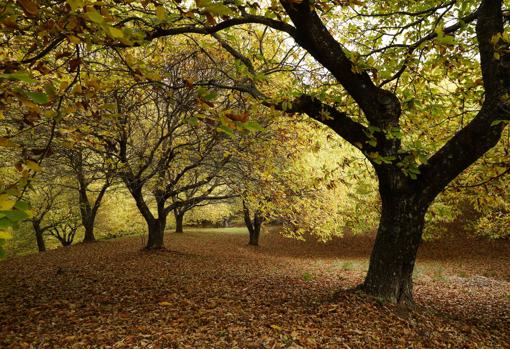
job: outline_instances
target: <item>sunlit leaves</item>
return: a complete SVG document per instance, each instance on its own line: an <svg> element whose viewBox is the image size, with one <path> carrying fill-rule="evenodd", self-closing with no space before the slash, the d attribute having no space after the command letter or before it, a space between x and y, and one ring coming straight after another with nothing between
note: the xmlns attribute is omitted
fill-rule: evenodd
<svg viewBox="0 0 510 349"><path fill-rule="evenodd" d="M72 11L74 12L83 7L84 5L84 0L66 0L66 1L70 6Z"/></svg>

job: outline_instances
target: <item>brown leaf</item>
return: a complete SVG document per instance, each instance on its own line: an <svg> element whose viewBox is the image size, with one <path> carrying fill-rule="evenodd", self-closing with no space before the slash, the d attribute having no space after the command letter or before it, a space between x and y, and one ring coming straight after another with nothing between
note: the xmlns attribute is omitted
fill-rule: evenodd
<svg viewBox="0 0 510 349"><path fill-rule="evenodd" d="M33 17L37 16L39 9L39 7L37 3L31 0L17 0L18 3L22 8L25 13L28 17Z"/></svg>

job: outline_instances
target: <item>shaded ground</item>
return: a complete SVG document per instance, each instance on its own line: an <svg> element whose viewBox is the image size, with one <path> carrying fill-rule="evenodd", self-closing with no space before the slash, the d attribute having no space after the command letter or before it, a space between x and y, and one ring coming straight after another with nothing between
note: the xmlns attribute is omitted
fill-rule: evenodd
<svg viewBox="0 0 510 349"><path fill-rule="evenodd" d="M416 275L415 291L419 309L411 313L363 297L352 292L342 291L334 297L335 292L353 287L363 280L372 241L365 237L339 239L326 244L289 240L272 234L262 237L260 249L246 246L247 236L234 230L221 233L217 230L197 230L181 234L167 234L167 246L174 251L153 253L140 252L140 237L70 247L41 254L14 258L0 263L0 348L7 348L259 348L510 348L510 244L469 241L451 241L425 244L421 249Z"/></svg>

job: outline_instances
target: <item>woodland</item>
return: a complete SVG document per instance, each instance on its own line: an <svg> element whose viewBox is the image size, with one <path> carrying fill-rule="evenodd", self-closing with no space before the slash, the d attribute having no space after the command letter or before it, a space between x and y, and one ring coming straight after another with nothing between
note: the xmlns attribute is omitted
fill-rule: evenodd
<svg viewBox="0 0 510 349"><path fill-rule="evenodd" d="M499 0L364 1L360 0L290 0L253 2L241 0L0 0L0 260L0 347L19 348L510 348L510 23L510 1Z"/></svg>

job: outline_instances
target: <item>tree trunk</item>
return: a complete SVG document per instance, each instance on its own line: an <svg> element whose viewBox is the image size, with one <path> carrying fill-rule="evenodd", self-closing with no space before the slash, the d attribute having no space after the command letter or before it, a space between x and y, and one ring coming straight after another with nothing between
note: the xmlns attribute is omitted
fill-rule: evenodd
<svg viewBox="0 0 510 349"><path fill-rule="evenodd" d="M148 239L146 247L147 250L155 250L164 248L164 232L166 224L166 217L160 217L158 218L147 222L148 226Z"/></svg>
<svg viewBox="0 0 510 349"><path fill-rule="evenodd" d="M414 194L400 195L389 193L381 193L382 201L382 212L378 230L371 256L368 273L363 284L359 287L367 293L385 301L409 305L413 305L412 284L412 277L417 251L421 241L424 223L424 217L427 209L427 205L419 203Z"/></svg>
<svg viewBox="0 0 510 349"><path fill-rule="evenodd" d="M83 241L83 242L87 243L96 241L94 233L94 223L95 217L84 219L82 216L83 227L84 225L85 231Z"/></svg>
<svg viewBox="0 0 510 349"><path fill-rule="evenodd" d="M245 224L248 229L249 233L249 243L247 244L254 246L258 246L259 239L262 222L262 218L259 212L255 211L254 217L252 222L250 211L246 204L243 201L243 211Z"/></svg>
<svg viewBox="0 0 510 349"><path fill-rule="evenodd" d="M174 212L175 218L175 222L176 226L175 231L177 233L183 233L183 221L184 213Z"/></svg>
<svg viewBox="0 0 510 349"><path fill-rule="evenodd" d="M39 253L40 252L45 252L46 250L44 238L43 234L44 232L41 228L38 222L32 222L34 230L35 230L36 240Z"/></svg>

